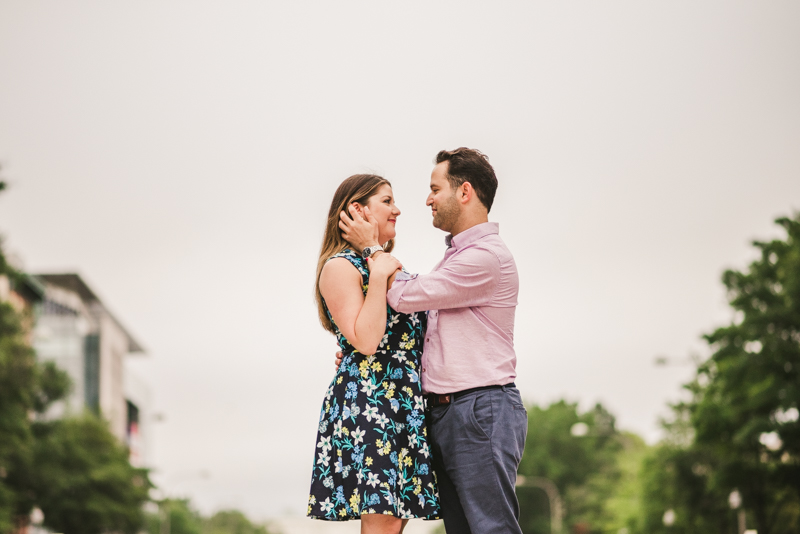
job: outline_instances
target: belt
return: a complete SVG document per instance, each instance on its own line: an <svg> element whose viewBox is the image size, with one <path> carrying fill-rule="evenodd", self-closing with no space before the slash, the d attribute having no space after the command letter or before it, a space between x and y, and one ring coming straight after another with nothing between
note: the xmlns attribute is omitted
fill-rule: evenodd
<svg viewBox="0 0 800 534"><path fill-rule="evenodd" d="M425 402L426 410L439 406L451 404L453 402L458 398L471 393L486 390L510 387L516 387L514 382L503 385L494 385L471 388L457 392L446 394L437 394L435 393L425 394Z"/></svg>

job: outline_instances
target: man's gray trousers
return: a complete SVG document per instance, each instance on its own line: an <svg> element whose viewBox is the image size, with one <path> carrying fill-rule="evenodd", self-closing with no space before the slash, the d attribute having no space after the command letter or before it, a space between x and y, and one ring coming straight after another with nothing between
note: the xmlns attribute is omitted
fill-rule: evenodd
<svg viewBox="0 0 800 534"><path fill-rule="evenodd" d="M517 469L523 453L527 429L527 415L518 390L512 385L454 395L454 400L449 404L433 407L428 413L428 425L435 469L439 486L441 513L448 534L522 534L518 523L519 507L515 491Z"/></svg>

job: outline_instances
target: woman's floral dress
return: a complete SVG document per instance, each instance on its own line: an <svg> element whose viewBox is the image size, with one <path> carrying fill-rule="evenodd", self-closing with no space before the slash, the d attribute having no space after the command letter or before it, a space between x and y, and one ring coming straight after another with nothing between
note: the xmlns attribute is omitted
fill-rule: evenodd
<svg viewBox="0 0 800 534"><path fill-rule="evenodd" d="M427 318L425 313L403 314L395 312L387 304L387 321L386 332L377 352L369 356L361 354L345 338L334 324L343 359L336 375L327 390L321 410L307 515L313 518L329 520L359 519L362 514L387 514L402 518L438 518L438 497L427 438L419 370ZM332 257L344 257L358 269L362 276L362 289L366 296L369 274L361 256L348 249Z"/></svg>

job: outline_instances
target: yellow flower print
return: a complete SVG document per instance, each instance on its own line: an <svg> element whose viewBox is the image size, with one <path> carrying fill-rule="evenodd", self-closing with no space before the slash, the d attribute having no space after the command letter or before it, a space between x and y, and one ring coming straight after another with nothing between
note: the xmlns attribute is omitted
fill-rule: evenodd
<svg viewBox="0 0 800 534"><path fill-rule="evenodd" d="M384 394L385 398L390 399L394 396L394 389L387 389Z"/></svg>
<svg viewBox="0 0 800 534"><path fill-rule="evenodd" d="M377 439L376 441L376 445L378 448L382 448L383 446L383 441L381 439Z"/></svg>
<svg viewBox="0 0 800 534"><path fill-rule="evenodd" d="M403 333L403 335L401 337L402 341L407 342L409 340L409 336L408 333Z"/></svg>
<svg viewBox="0 0 800 534"><path fill-rule="evenodd" d="M343 379L343 376L339 376L337 380L337 384L341 384Z"/></svg>
<svg viewBox="0 0 800 534"><path fill-rule="evenodd" d="M403 460L404 465L409 466L412 464L412 460L411 457L406 456Z"/></svg>
<svg viewBox="0 0 800 534"><path fill-rule="evenodd" d="M349 502L352 508L356 510L358 509L360 502L360 497L358 494L358 490L356 489L350 499Z"/></svg>
<svg viewBox="0 0 800 534"><path fill-rule="evenodd" d="M414 490L413 492L415 495L419 495L420 494L422 490L421 491L421 486L417 485Z"/></svg>
<svg viewBox="0 0 800 534"><path fill-rule="evenodd" d="M338 515L341 517L345 517L346 515L346 511L343 507L339 512Z"/></svg>
<svg viewBox="0 0 800 534"><path fill-rule="evenodd" d="M371 367L373 371L378 372L382 371L382 367L381 363L377 362L374 362Z"/></svg>
<svg viewBox="0 0 800 534"><path fill-rule="evenodd" d="M366 457L365 461L365 465L370 466L373 464L373 458L371 457Z"/></svg>

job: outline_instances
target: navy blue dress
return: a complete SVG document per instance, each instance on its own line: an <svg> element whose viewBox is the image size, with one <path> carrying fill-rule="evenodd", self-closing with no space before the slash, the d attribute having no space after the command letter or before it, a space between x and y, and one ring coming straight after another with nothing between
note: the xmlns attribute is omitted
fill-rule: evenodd
<svg viewBox="0 0 800 534"><path fill-rule="evenodd" d="M307 515L313 518L329 520L359 519L362 514L387 514L402 518L437 519L439 510L438 495L430 457L419 372L427 317L425 312L409 314L396 313L388 304L386 332L376 354L368 356L361 354L342 335L325 306L326 311L334 326L343 359L335 376L326 392L321 409ZM367 295L369 273L361 256L349 249L333 256L345 258L358 269L362 277L362 290Z"/></svg>

